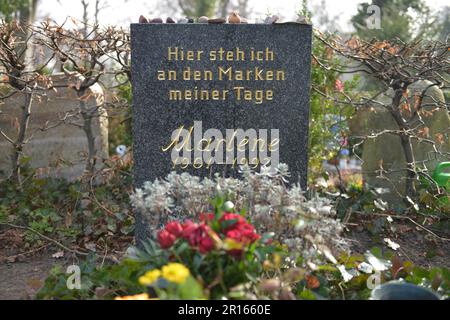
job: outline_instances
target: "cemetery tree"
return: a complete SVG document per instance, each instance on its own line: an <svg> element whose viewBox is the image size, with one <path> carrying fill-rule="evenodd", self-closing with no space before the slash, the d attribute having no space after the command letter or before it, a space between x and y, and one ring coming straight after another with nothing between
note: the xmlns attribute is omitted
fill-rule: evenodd
<svg viewBox="0 0 450 320"><path fill-rule="evenodd" d="M20 107L22 111L17 123L17 136L13 137L8 135L0 129L0 136L11 144L13 151L11 156L12 166L12 180L21 186L21 171L24 146L32 137L27 134L30 120L33 101L35 96L44 94L51 86L51 82L43 73L43 71L53 57L53 55L38 67L30 70L30 66L27 66L23 58L27 51L28 47L32 45L31 39L35 32L30 28L14 22L8 23L3 21L0 25L0 74L1 78L0 87L1 91L0 96L0 102L14 95L23 95L25 101ZM24 41L16 35L25 33L30 35Z"/></svg>
<svg viewBox="0 0 450 320"><path fill-rule="evenodd" d="M396 124L397 130L387 128L379 132L372 132L361 139L365 141L384 135L394 135L400 138L402 148L405 160L405 199L410 205L416 194L416 184L419 177L423 177L431 180L429 172L418 165L415 158L415 151L413 146L417 141L432 145L435 153L441 155L446 132L439 132L434 136L430 136L430 129L425 126L426 118L440 110L445 110L449 104L430 97L432 89L450 89L449 76L450 64L448 47L450 43L417 41L408 43L397 40L388 42L375 40L368 42L355 37L347 41L318 33L317 39L342 57L340 66L332 66L324 57L315 57L316 62L328 70L336 70L342 73L365 73L382 84L382 89L376 93L354 99L342 91L342 97L338 102L344 105L351 105L357 109L379 107L388 112ZM420 92L411 96L412 87L419 82L428 83ZM316 92L335 101L335 98L326 93L314 88ZM383 164L380 162L380 170L383 171ZM444 155L447 159L449 155L447 151ZM383 100L382 96L389 98Z"/></svg>
<svg viewBox="0 0 450 320"><path fill-rule="evenodd" d="M59 61L62 71L72 80L71 88L76 91L79 101L82 124L79 125L85 132L88 143L88 151L86 167L86 172L93 176L97 160L96 155L97 152L93 130L93 120L97 117L105 116L99 110L105 106L90 106L87 102L91 96L89 89L98 84L101 84L101 78L107 74L112 75L115 71L107 70L107 66L113 55L115 61L122 63L119 73L127 74L126 63L127 59L126 48L127 42L122 40L125 36L123 32L117 37L115 28L111 27L102 29L97 25L87 27L82 26L80 29L67 29L60 25L44 22L37 28L39 35L39 43L44 47L53 52ZM86 29L90 30L86 35L85 31ZM116 51L120 47L121 52Z"/></svg>
<svg viewBox="0 0 450 320"><path fill-rule="evenodd" d="M8 22L15 21L19 22L25 26L32 24L35 18L37 7L39 0L0 0L0 18L2 18ZM17 50L21 52L26 45L27 39L30 35L27 28L25 27L20 30L17 30L18 34L16 35L22 39L23 46L17 45ZM33 47L28 45L26 53L22 55L22 59L24 60L28 59L27 63L30 63L30 60L32 60L33 52Z"/></svg>
<svg viewBox="0 0 450 320"><path fill-rule="evenodd" d="M33 20L37 5L38 1L36 0L0 0L0 16L8 21L14 20L18 20L26 22L29 22Z"/></svg>
<svg viewBox="0 0 450 320"><path fill-rule="evenodd" d="M312 77L312 85L316 90L312 90L311 97L310 128L309 135L309 178L310 182L315 181L324 174L323 162L335 158L344 147L342 143L345 139L347 129L345 125L345 120L354 114L352 108L348 106L344 108L333 100L319 93L326 93L327 96L338 96L343 89L349 95L358 82L358 78L354 77L353 81L344 83L340 79L341 74L337 71L323 68L315 59L326 59L331 66L338 66L339 62L336 54L320 41L315 41L313 48Z"/></svg>
<svg viewBox="0 0 450 320"><path fill-rule="evenodd" d="M445 41L446 38L450 36L450 6L445 6L445 7L441 9L437 15L436 15L432 25L427 36L432 39L437 39L443 41Z"/></svg>
<svg viewBox="0 0 450 320"><path fill-rule="evenodd" d="M373 0L371 4L366 2L361 4L356 15L352 17L351 22L356 30L356 34L361 38L368 40L375 38L382 40L387 40L397 38L407 42L413 38L413 31L415 27L420 27L420 20L429 14L429 8L424 4L423 0ZM371 29L367 27L367 20L371 14L367 9L372 5L378 6L381 10L381 29ZM410 12L414 12L415 18Z"/></svg>

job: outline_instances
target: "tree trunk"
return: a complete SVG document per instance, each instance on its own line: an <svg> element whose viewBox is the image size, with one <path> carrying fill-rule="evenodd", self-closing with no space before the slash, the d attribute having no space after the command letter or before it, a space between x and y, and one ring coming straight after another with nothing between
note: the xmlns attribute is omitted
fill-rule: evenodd
<svg viewBox="0 0 450 320"><path fill-rule="evenodd" d="M33 93L32 89L25 88L25 104L21 107L22 111L19 127L19 133L16 141L14 145L14 152L12 156L12 171L11 178L18 186L20 188L22 187L21 176L21 160L25 143L26 133L28 129L30 120L32 103L33 101Z"/></svg>
<svg viewBox="0 0 450 320"><path fill-rule="evenodd" d="M26 50L22 57L23 60L28 69L32 69L34 64L34 48L30 41L27 41L28 37L30 37L30 32L25 28L23 33L19 34L19 38L23 40L23 46L18 46L19 50ZM19 12L19 17L21 25L27 26L33 24L35 20L37 10L38 0L27 0L28 4Z"/></svg>
<svg viewBox="0 0 450 320"><path fill-rule="evenodd" d="M28 4L25 6L23 8L20 12L20 21L25 24L31 24L34 22L36 15L38 0L27 0Z"/></svg>
<svg viewBox="0 0 450 320"><path fill-rule="evenodd" d="M416 193L415 181L417 173L416 170L415 160L410 134L403 134L400 136L401 140L402 146L405 156L407 163L406 191L406 195L412 199L415 197ZM409 201L406 202L409 203Z"/></svg>
<svg viewBox="0 0 450 320"><path fill-rule="evenodd" d="M95 138L92 127L92 121L95 115L93 114L98 110L91 110L84 99L85 94L85 90L83 90L78 92L78 96L80 100L80 104L81 112L83 119L83 131L85 132L88 144L88 157L86 161L86 170L90 175L94 174L96 162L96 153Z"/></svg>
<svg viewBox="0 0 450 320"><path fill-rule="evenodd" d="M415 180L417 175L416 167L416 163L412 143L411 136L409 132L410 128L407 122L403 117L400 110L400 106L403 96L403 90L397 89L395 94L390 112L399 127L401 133L399 134L401 141L402 148L404 153L407 167L405 195L411 199L414 199L416 192ZM405 202L409 205L412 203L405 198Z"/></svg>

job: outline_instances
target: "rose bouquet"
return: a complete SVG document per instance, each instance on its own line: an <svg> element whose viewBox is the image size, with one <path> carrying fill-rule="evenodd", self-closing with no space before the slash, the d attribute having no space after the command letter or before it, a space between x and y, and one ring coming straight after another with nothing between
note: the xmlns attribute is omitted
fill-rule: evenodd
<svg viewBox="0 0 450 320"><path fill-rule="evenodd" d="M261 238L256 232L254 227L241 216L233 213L224 213L217 222L214 214L202 214L200 223L195 223L189 220L183 223L175 221L167 224L163 230L159 232L158 237L159 246L163 249L170 249L178 241L188 243L192 250L196 250L202 254L205 255L214 250L218 250L223 249L236 258L241 258L247 248Z"/></svg>
<svg viewBox="0 0 450 320"><path fill-rule="evenodd" d="M168 263L180 263L186 266L191 272L193 276L206 290L206 294L213 298L220 298L228 295L231 290L240 285L254 285L264 272L264 263L270 256L282 250L272 244L272 235L268 234L263 236L258 234L254 226L245 219L245 212L237 213L224 209L232 207L220 198L215 200L215 212L201 214L199 221L171 221L158 233L156 241L149 241L144 244L144 250L138 252L138 258L147 263L153 268L157 268Z"/></svg>

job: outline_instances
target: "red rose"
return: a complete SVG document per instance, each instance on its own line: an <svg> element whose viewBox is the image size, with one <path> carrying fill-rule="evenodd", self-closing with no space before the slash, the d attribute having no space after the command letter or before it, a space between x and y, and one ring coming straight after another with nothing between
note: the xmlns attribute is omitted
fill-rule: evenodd
<svg viewBox="0 0 450 320"><path fill-rule="evenodd" d="M182 234L182 238L186 240L189 240L190 236L197 230L198 226L198 225L189 220L188 219L182 227L183 229Z"/></svg>
<svg viewBox="0 0 450 320"><path fill-rule="evenodd" d="M242 241L242 237L241 232L238 231L240 230L233 230L226 233L226 237L235 240L237 242L241 243Z"/></svg>
<svg viewBox="0 0 450 320"><path fill-rule="evenodd" d="M164 249L168 249L172 247L176 240L176 237L172 234L165 230L163 230L159 232L158 236L158 240L161 248Z"/></svg>
<svg viewBox="0 0 450 320"><path fill-rule="evenodd" d="M241 224L226 233L226 237L232 239L237 242L240 243L247 245L253 243L261 238L255 231L254 227L251 225L247 223L243 224Z"/></svg>
<svg viewBox="0 0 450 320"><path fill-rule="evenodd" d="M166 231L167 231L176 237L179 238L183 235L183 229L182 225L178 222L175 222L175 221L166 225Z"/></svg>
<svg viewBox="0 0 450 320"><path fill-rule="evenodd" d="M197 227L186 239L189 243L192 248L196 248L198 246L199 240L200 238L198 234L200 233L199 227Z"/></svg>
<svg viewBox="0 0 450 320"><path fill-rule="evenodd" d="M193 224L189 226L190 232L188 236L186 233L186 239L189 243L192 248L197 249L203 254L207 254L214 249L214 243L209 234L212 230L206 224L196 225Z"/></svg>
<svg viewBox="0 0 450 320"><path fill-rule="evenodd" d="M229 213L225 213L221 219L219 221L221 225L225 224L226 225L224 231L225 233L235 228L239 225L242 224L246 224L247 222L241 215Z"/></svg>
<svg viewBox="0 0 450 320"><path fill-rule="evenodd" d="M214 243L210 236L209 235L205 235L200 241L199 245L199 249L202 254L206 254L213 250L214 248Z"/></svg>
<svg viewBox="0 0 450 320"><path fill-rule="evenodd" d="M238 227L239 232L241 233L242 239L246 242L252 243L260 239L261 238L255 231L255 229L252 225L248 224L243 224Z"/></svg>

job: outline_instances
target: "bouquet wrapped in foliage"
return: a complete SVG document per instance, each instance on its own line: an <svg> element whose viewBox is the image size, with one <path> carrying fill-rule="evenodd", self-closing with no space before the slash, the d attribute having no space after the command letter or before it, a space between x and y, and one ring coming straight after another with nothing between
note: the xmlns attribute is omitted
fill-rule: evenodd
<svg viewBox="0 0 450 320"><path fill-rule="evenodd" d="M138 251L135 258L157 268L169 261L173 263L180 263L188 267L193 276L205 289L206 295L215 298L226 297L231 289L239 285L256 285L256 281L264 272L264 262L271 256L281 253L281 248L271 244L273 234L267 234L262 236L257 233L255 227L245 219L244 212L238 213L223 211L228 207L232 207L229 202L225 202L223 198L216 198L215 203L215 212L211 213L200 214L200 220L195 222L191 220L169 222L158 232L157 241L150 240L144 243L144 250ZM158 277L154 277L155 273L151 270L147 277L141 278L141 283L146 285L153 289L159 289Z"/></svg>
<svg viewBox="0 0 450 320"><path fill-rule="evenodd" d="M148 234L156 238L159 229L172 220L183 222L187 219L201 221L201 213L214 211L218 204L210 201L217 196L222 197L225 212L234 211L224 205L232 203L235 208L245 209L246 217L260 234L273 233L275 240L288 248L292 260L296 260L301 257L306 262L321 263L317 260L320 255L319 251L331 251L336 253L347 248L346 240L341 236L344 226L336 219L333 205L329 199L314 197L309 200L305 197L304 193L298 185L289 185L287 181L290 175L287 165L280 164L275 172L256 172L247 167L241 167L242 179L230 178L224 178L217 175L212 179L203 179L186 173L182 174L172 173L166 179L145 183L142 189L138 189L132 197L132 203L136 210L140 212L141 223L147 227ZM165 234L170 241L170 236Z"/></svg>

